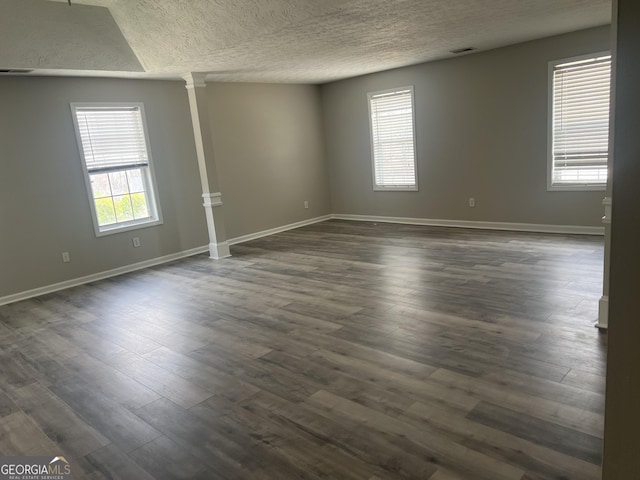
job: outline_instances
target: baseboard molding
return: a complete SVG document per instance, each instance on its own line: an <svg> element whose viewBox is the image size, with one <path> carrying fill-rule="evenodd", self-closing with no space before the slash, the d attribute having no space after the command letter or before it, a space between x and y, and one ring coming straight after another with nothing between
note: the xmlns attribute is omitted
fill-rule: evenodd
<svg viewBox="0 0 640 480"><path fill-rule="evenodd" d="M65 281L2 297L0 297L0 306L3 305L51 293L65 289L109 278L177 260L198 254L209 252L209 246L204 246L183 251L128 265L114 269L93 274Z"/></svg>
<svg viewBox="0 0 640 480"><path fill-rule="evenodd" d="M282 226L237 237L227 240L226 244L230 246L257 239L305 226L333 219L343 220L433 226L530 232L539 233L573 234L590 235L604 235L604 227L573 226L494 222L467 221L397 217L341 214L331 214L301 221ZM177 260L198 254L211 252L207 245L167 255L121 267L14 294L0 297L0 306L69 288L109 278Z"/></svg>
<svg viewBox="0 0 640 480"><path fill-rule="evenodd" d="M453 220L379 216L340 214L334 214L330 217L334 219L384 223L391 223L432 226L478 229L491 230L516 231L538 233L574 234L585 235L604 235L604 227L579 226L559 225L517 223Z"/></svg>
<svg viewBox="0 0 640 480"><path fill-rule="evenodd" d="M603 295L599 301L599 312L598 321L595 325L595 327L601 330L608 330L608 308L609 304L608 295Z"/></svg>
<svg viewBox="0 0 640 480"><path fill-rule="evenodd" d="M332 219L333 215L326 215L317 217L274 228L253 233L226 240L229 245L234 245L272 235L286 231L317 223Z"/></svg>
<svg viewBox="0 0 640 480"><path fill-rule="evenodd" d="M167 255L106 271L61 282L6 296L0 298L0 306L20 301L89 283L136 271L176 260L203 253L210 253L210 245L192 249ZM228 246L256 239L293 229L331 219L331 215L325 215L262 231L230 239L223 244L218 244L216 248L224 246L226 254L217 253L219 260L228 256ZM209 258L217 258L213 256Z"/></svg>

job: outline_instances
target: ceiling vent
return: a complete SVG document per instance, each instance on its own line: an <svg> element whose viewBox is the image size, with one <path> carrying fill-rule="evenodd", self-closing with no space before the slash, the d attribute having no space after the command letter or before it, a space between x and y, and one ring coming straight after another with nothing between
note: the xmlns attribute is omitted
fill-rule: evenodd
<svg viewBox="0 0 640 480"><path fill-rule="evenodd" d="M0 69L0 74L25 74L33 72L33 70L25 69Z"/></svg>
<svg viewBox="0 0 640 480"><path fill-rule="evenodd" d="M475 48L471 47L467 47L465 48L461 48L449 51L453 54L458 54L470 52L475 50Z"/></svg>

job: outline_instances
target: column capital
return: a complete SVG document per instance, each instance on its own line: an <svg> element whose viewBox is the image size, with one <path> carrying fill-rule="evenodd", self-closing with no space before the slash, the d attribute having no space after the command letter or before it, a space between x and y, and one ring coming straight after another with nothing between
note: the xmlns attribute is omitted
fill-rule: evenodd
<svg viewBox="0 0 640 480"><path fill-rule="evenodd" d="M197 88L201 88L206 87L206 81L205 83L207 73L202 72L192 72L185 74L181 77L185 80L187 89Z"/></svg>

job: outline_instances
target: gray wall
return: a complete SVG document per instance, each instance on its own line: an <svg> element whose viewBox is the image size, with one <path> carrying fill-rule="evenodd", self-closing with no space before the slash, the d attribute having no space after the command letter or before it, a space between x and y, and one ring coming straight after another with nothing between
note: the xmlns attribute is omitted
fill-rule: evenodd
<svg viewBox="0 0 640 480"><path fill-rule="evenodd" d="M349 79L322 86L326 147L333 213L462 220L567 225L601 226L603 192L547 192L547 121L548 61L610 49L609 27L600 27L578 32L456 58ZM419 188L418 192L373 192L368 117L367 92L414 84ZM468 197L476 197L476 208L468 207Z"/></svg>
<svg viewBox="0 0 640 480"><path fill-rule="evenodd" d="M570 225L600 225L602 192L546 192L547 96L547 61L609 48L609 28L603 27L496 50L357 78L321 86L213 83L207 89L228 237L232 238L332 213ZM0 297L206 245L207 238L187 96L183 82L29 77L0 77ZM164 225L95 238L71 117L69 102L131 101L144 102L164 221ZM420 192L373 192L372 184L366 92L411 84L415 86ZM72 263L61 263L61 251L70 251ZM131 237L140 236L143 247L134 250ZM476 209L467 207L468 196L476 197ZM303 201L308 200L311 208L304 210Z"/></svg>
<svg viewBox="0 0 640 480"><path fill-rule="evenodd" d="M318 87L297 85L209 83L207 87L209 98L215 155L223 201L227 236L231 238L293 223L331 213L326 166L324 158L320 96ZM304 200L309 200L309 209L303 209Z"/></svg>
<svg viewBox="0 0 640 480"><path fill-rule="evenodd" d="M141 81L31 77L26 78L4 77L0 82L0 297L173 253L207 245L208 241L186 90L183 82ZM144 102L151 148L164 221L163 225L96 238L93 228L69 102ZM63 265L61 258L62 251L70 252L71 262ZM134 249L131 242L133 235L141 239L142 247Z"/></svg>
<svg viewBox="0 0 640 480"><path fill-rule="evenodd" d="M640 430L640 411L637 406L640 395L640 349L637 342L640 338L639 304L638 295L640 291L640 253L638 247L638 236L640 232L640 98L640 58L638 54L638 47L640 40L640 4L635 0L618 0L614 22L617 18L617 60L612 200L612 210L609 307L609 316L603 480L636 479L640 470L640 463L638 434Z"/></svg>

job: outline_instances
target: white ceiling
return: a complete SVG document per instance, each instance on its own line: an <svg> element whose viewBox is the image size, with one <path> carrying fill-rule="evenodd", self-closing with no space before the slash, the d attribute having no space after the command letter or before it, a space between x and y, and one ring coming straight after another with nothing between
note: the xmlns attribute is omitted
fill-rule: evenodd
<svg viewBox="0 0 640 480"><path fill-rule="evenodd" d="M611 18L611 0L73 0L70 9L83 8L81 4L108 7L122 33L148 75L164 77L176 77L189 72L209 72L209 80L235 81L321 83L338 79L451 56L450 50L469 46L483 50L609 23ZM82 69L75 64L65 67L75 71L96 70L95 65Z"/></svg>

